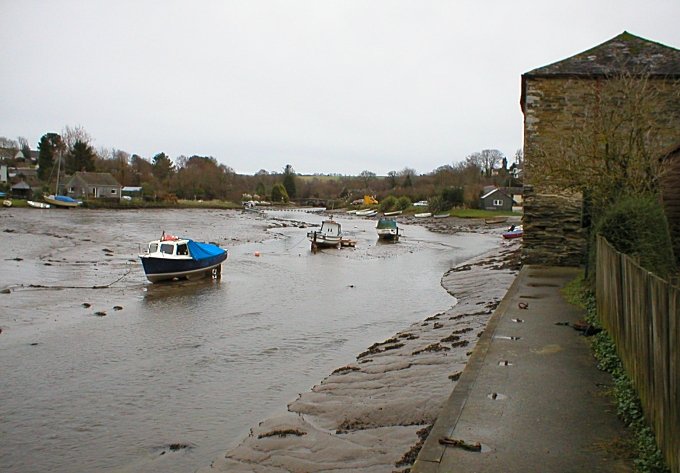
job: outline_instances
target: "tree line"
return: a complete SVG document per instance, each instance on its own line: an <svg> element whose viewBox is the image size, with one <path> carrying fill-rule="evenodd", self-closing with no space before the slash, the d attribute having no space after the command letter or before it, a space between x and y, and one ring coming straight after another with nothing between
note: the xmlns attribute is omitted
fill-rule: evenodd
<svg viewBox="0 0 680 473"><path fill-rule="evenodd" d="M93 149L91 136L81 127L67 127L60 134L52 132L46 133L40 138L38 145L38 178L47 189L56 180L56 168L61 167L62 173L69 175L77 171L106 172L112 174L121 185L142 187L144 199L164 201L179 199L240 201L244 199L268 200L275 202L299 201L303 203L310 201L336 202L340 204L360 198L367 193L381 200L392 195L395 199L406 197L413 201L430 199L443 196L446 203L475 207L484 186L521 186L514 169L522 167L522 151L518 150L510 166L506 157L498 150L484 150L470 155L460 162L441 166L430 172L419 174L412 168L390 171L384 177L366 169L357 176L321 175L298 175L291 164L287 164L279 171L260 170L253 175L238 174L230 167L219 162L212 156L179 156L173 159L164 152L160 152L149 158L114 148ZM0 147L22 150L25 156L31 155L27 140L20 138L15 141L0 137Z"/></svg>

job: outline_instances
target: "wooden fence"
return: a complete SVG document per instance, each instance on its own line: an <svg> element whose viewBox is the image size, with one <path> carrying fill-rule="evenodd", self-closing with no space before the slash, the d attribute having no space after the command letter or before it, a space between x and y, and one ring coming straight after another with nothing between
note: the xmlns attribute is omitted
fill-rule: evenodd
<svg viewBox="0 0 680 473"><path fill-rule="evenodd" d="M656 436L657 442L672 473L680 473L680 289L640 267L631 257L617 252L603 237L598 237L596 281L597 308L603 325L613 338L620 358L641 400L644 413Z"/></svg>

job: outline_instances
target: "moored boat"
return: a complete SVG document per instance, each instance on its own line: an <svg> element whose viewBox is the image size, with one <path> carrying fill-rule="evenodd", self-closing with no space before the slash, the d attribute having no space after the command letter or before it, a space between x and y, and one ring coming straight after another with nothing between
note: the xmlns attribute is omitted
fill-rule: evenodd
<svg viewBox="0 0 680 473"><path fill-rule="evenodd" d="M502 234L503 238L506 239L510 239L519 238L523 236L523 228L520 224L519 226L512 225L507 231Z"/></svg>
<svg viewBox="0 0 680 473"><path fill-rule="evenodd" d="M377 234L380 239L397 241L399 238L399 230L396 219L392 218L387 218L383 217L378 220L376 227Z"/></svg>
<svg viewBox="0 0 680 473"><path fill-rule="evenodd" d="M317 248L322 247L335 247L340 248L342 241L342 230L340 224L331 218L323 221L319 230L313 230L307 233L307 236L311 243L311 247L312 251L316 251Z"/></svg>
<svg viewBox="0 0 680 473"><path fill-rule="evenodd" d="M51 206L47 203L34 201L28 200L27 203L30 207L41 209L49 209Z"/></svg>
<svg viewBox="0 0 680 473"><path fill-rule="evenodd" d="M81 206L83 202L72 198L68 196L58 195L43 195L43 199L49 204L59 207L70 208Z"/></svg>
<svg viewBox="0 0 680 473"><path fill-rule="evenodd" d="M432 213L428 212L424 212L426 213L418 213L414 214L414 217L417 218L427 218L432 216Z"/></svg>
<svg viewBox="0 0 680 473"><path fill-rule="evenodd" d="M210 275L216 277L221 276L221 263L227 259L228 251L214 244L198 242L190 239L182 238L163 233L160 239L149 242L147 252L139 256L147 278L152 283L183 279L196 279Z"/></svg>
<svg viewBox="0 0 680 473"><path fill-rule="evenodd" d="M11 207L12 205L12 201L8 199L4 199L2 203L4 207Z"/></svg>
<svg viewBox="0 0 680 473"><path fill-rule="evenodd" d="M388 216L395 216L400 215L402 214L402 210L397 210L399 211L395 211L385 212L383 215L387 217Z"/></svg>
<svg viewBox="0 0 680 473"><path fill-rule="evenodd" d="M433 218L446 218L450 216L450 214L448 213L438 213L440 214L435 214L434 213Z"/></svg>
<svg viewBox="0 0 680 473"><path fill-rule="evenodd" d="M373 209L367 209L363 210L360 210L356 212L357 217L358 216L369 217L375 216L377 213L377 211Z"/></svg>

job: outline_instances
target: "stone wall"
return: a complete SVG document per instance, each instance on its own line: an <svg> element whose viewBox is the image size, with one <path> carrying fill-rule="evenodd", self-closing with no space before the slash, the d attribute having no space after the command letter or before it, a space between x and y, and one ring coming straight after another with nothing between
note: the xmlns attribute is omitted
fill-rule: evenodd
<svg viewBox="0 0 680 473"><path fill-rule="evenodd" d="M529 185L524 188L524 202L522 260L524 264L532 264L566 266L579 266L585 263L586 245L585 231L582 227L582 199L580 194L535 194L533 187Z"/></svg>
<svg viewBox="0 0 680 473"><path fill-rule="evenodd" d="M667 170L662 180L662 196L665 212L668 220L676 263L680 268L680 148L668 156L667 161Z"/></svg>
<svg viewBox="0 0 680 473"><path fill-rule="evenodd" d="M525 184L523 262L530 264L577 265L585 262L586 240L581 226L582 212L582 200L580 195L567 195L557 186L552 183L552 177L545 164L547 160L552 160L558 165L568 155L575 142L585 133L586 115L598 101L598 95L605 79L586 77L538 77L524 76L523 81L524 145L524 178ZM680 125L680 102L678 98L678 82L660 80L654 83L661 89L661 93L673 97L655 112L653 127L655 142L659 148L667 148L679 141Z"/></svg>

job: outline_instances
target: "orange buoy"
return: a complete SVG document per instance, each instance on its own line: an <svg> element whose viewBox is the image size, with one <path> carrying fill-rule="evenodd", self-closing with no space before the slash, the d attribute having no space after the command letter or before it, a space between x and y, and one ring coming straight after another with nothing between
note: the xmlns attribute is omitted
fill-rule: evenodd
<svg viewBox="0 0 680 473"><path fill-rule="evenodd" d="M260 252L259 251L255 251L254 255L257 257L261 256L260 255Z"/></svg>

